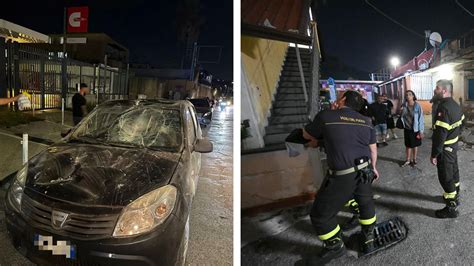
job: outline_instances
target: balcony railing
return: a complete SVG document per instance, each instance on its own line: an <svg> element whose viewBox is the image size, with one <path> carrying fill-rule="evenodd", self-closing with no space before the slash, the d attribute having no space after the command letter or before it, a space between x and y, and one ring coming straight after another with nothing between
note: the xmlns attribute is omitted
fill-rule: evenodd
<svg viewBox="0 0 474 266"><path fill-rule="evenodd" d="M459 39L460 43L460 48L462 49L466 49L471 47L474 46L474 29L464 35Z"/></svg>

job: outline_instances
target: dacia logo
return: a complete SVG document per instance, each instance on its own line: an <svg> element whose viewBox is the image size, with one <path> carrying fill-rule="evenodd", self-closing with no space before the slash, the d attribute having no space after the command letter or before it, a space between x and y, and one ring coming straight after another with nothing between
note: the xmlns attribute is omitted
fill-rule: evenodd
<svg viewBox="0 0 474 266"><path fill-rule="evenodd" d="M53 209L51 218L52 226L55 229L62 229L66 223L70 214L63 212L55 210L54 211Z"/></svg>

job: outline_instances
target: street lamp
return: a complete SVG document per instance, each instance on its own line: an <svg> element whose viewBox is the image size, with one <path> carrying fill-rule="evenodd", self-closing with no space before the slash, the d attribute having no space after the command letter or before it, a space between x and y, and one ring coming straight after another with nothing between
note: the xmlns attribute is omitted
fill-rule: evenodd
<svg viewBox="0 0 474 266"><path fill-rule="evenodd" d="M394 66L395 70L397 67L400 63L400 61L398 57L392 57L390 61L391 65Z"/></svg>

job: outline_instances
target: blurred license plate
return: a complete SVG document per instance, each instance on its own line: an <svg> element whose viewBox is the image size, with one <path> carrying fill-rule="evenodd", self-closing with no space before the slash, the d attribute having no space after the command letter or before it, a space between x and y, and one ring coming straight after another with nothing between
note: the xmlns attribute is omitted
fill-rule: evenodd
<svg viewBox="0 0 474 266"><path fill-rule="evenodd" d="M41 251L51 252L53 256L54 255L63 256L70 259L76 259L76 246L70 243L70 241L58 240L55 243L52 236L46 236L35 234L34 239L34 246L37 247Z"/></svg>

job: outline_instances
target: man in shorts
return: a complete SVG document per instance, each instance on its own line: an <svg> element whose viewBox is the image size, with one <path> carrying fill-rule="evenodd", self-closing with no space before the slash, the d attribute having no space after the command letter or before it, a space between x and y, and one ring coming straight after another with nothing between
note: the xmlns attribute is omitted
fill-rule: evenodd
<svg viewBox="0 0 474 266"><path fill-rule="evenodd" d="M382 95L377 95L377 101L373 103L369 107L369 114L372 119L377 138L377 148L381 145L386 146L389 144L386 142L387 128L387 105L384 104L384 100Z"/></svg>

